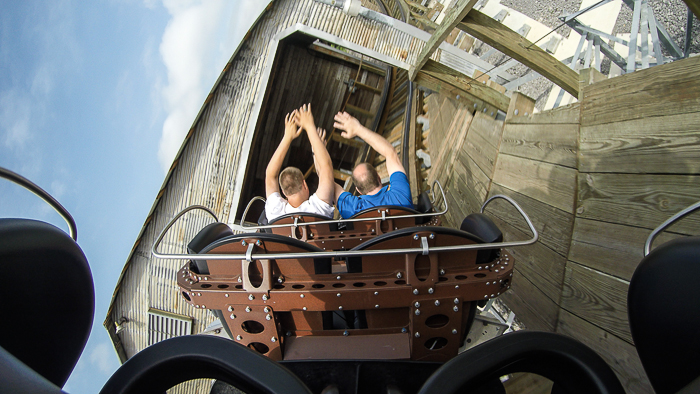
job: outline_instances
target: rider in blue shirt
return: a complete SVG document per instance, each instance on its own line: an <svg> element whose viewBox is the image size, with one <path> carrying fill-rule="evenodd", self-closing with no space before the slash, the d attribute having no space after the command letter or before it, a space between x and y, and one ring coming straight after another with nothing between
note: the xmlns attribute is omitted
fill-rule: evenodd
<svg viewBox="0 0 700 394"><path fill-rule="evenodd" d="M336 114L334 127L343 131L340 136L350 139L357 136L365 141L378 153L386 158L386 168L390 175L389 185L382 187L381 179L373 166L368 163L361 163L353 169L352 178L360 196L354 196L350 193L344 191L340 185L335 185L336 206L343 218L348 218L365 209L376 206L393 205L414 208L409 184L405 170L398 157L393 147L385 138L361 125L358 120L345 112Z"/></svg>

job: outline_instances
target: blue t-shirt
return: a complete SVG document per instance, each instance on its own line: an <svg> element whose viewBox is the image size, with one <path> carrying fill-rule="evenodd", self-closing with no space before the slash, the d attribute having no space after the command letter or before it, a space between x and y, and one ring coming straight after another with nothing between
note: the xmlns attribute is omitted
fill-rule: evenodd
<svg viewBox="0 0 700 394"><path fill-rule="evenodd" d="M390 175L389 186L384 187L377 193L373 195L366 195L354 196L348 192L343 192L339 197L337 203L337 207L340 213L341 217L346 219L365 209L377 206L391 205L407 207L414 209L411 194L410 187L407 176L403 172L397 171Z"/></svg>

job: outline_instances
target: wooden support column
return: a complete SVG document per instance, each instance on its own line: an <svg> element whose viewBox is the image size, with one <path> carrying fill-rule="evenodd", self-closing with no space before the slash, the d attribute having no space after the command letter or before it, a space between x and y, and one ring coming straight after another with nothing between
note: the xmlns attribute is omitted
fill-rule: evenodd
<svg viewBox="0 0 700 394"><path fill-rule="evenodd" d="M453 7L423 48L417 58L415 66L411 66L409 70L409 80L414 81L417 74L434 52L452 31L459 22L462 21L467 14L473 7L478 0L462 0Z"/></svg>
<svg viewBox="0 0 700 394"><path fill-rule="evenodd" d="M599 71L594 68L588 68L580 71L579 92L578 100L581 101L583 100L583 91L586 86L590 85L603 80L607 79L607 77Z"/></svg>
<svg viewBox="0 0 700 394"><path fill-rule="evenodd" d="M696 0L683 0L691 11L692 11L696 18L700 19L700 3Z"/></svg>
<svg viewBox="0 0 700 394"><path fill-rule="evenodd" d="M418 173L416 166L416 123L418 99L419 90L417 88L413 90L413 98L410 110L409 123L410 121L409 130L409 135L404 137L409 139L408 144L408 151L403 153L408 155L408 164L409 168L404 169L407 171L413 202L416 203L420 192L420 187L421 183L418 177Z"/></svg>
<svg viewBox="0 0 700 394"><path fill-rule="evenodd" d="M574 96L578 98L578 73L520 35L504 25L476 10L472 10L466 16L457 26L457 27L534 70L541 75L547 78Z"/></svg>
<svg viewBox="0 0 700 394"><path fill-rule="evenodd" d="M521 93L517 92L513 92L507 112L505 121L508 122L511 118L521 116L532 117L533 112L535 104L535 100Z"/></svg>

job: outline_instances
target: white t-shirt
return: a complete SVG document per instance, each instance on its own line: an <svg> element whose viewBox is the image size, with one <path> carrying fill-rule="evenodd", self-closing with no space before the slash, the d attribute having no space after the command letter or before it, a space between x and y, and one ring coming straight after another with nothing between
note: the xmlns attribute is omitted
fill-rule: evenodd
<svg viewBox="0 0 700 394"><path fill-rule="evenodd" d="M298 207L291 206L286 199L282 198L278 192L274 192L266 200L265 210L268 221L271 221L285 214L301 212L317 214L332 218L334 211L334 207L323 201L314 194L306 201L305 201Z"/></svg>

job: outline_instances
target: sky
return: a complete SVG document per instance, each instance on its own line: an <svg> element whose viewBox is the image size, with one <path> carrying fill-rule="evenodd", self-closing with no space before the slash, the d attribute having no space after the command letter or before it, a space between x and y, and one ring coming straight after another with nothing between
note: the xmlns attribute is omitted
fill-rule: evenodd
<svg viewBox="0 0 700 394"><path fill-rule="evenodd" d="M28 178L53 195L72 215L77 223L79 244L90 263L95 287L95 316L90 338L74 371L64 388L67 393L97 393L120 364L102 324L120 273L175 155L211 88L243 37L268 2L260 0L180 0L22 1L0 0L0 133L0 165ZM8 181L0 180L0 218L19 217L43 220L67 231L66 223L39 198Z"/></svg>

